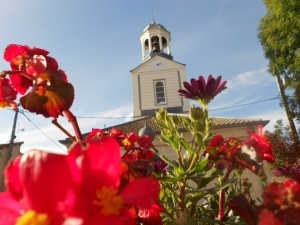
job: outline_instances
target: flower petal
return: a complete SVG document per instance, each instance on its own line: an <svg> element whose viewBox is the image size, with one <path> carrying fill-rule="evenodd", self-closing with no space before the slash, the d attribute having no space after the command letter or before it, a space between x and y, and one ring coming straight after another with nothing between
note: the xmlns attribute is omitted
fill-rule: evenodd
<svg viewBox="0 0 300 225"><path fill-rule="evenodd" d="M82 173L84 181L84 188L86 193L92 192L93 197L96 189L103 186L111 187L117 190L120 184L121 166L121 154L119 145L117 141L112 138L108 137L103 137L102 139L98 139L94 141L87 142L86 146L86 150L84 152L84 157L82 163Z"/></svg>
<svg viewBox="0 0 300 225"><path fill-rule="evenodd" d="M60 81L60 80L53 77L49 77L49 85L47 84L44 86L39 86L37 90L32 91L20 99L21 104L23 108L28 110L37 114L42 114L45 118L51 117L56 118L60 115L63 115L63 111L68 110L71 106L73 102L74 98L74 90L73 86L69 83ZM47 79L44 79L46 83L48 83Z"/></svg>
<svg viewBox="0 0 300 225"><path fill-rule="evenodd" d="M7 191L11 193L16 200L20 200L23 196L23 188L22 184L20 180L19 165L21 157L19 155L19 157L9 163L9 164L6 168L4 173L5 175L5 183Z"/></svg>
<svg viewBox="0 0 300 225"><path fill-rule="evenodd" d="M259 220L258 225L283 225L283 223L277 219L275 215L270 211L266 209L262 210L262 211L259 216Z"/></svg>
<svg viewBox="0 0 300 225"><path fill-rule="evenodd" d="M148 178L140 178L133 181L122 190L121 194L124 200L124 202L132 206L135 206L140 208L147 209L151 208L152 204L156 202L157 201L159 196L160 188L159 182L155 179L151 177L146 177Z"/></svg>
<svg viewBox="0 0 300 225"><path fill-rule="evenodd" d="M3 192L5 193L0 193L0 202L1 200L0 209L0 225L14 225L16 222L16 218L19 218L21 209L19 204L9 193Z"/></svg>
<svg viewBox="0 0 300 225"><path fill-rule="evenodd" d="M29 79L19 74L14 74L10 76L10 79L13 86L18 93L22 94L22 95L26 93L28 89L32 86L32 81Z"/></svg>
<svg viewBox="0 0 300 225"><path fill-rule="evenodd" d="M25 209L28 208L41 212L50 213L57 209L57 204L60 202L65 200L67 193L74 185L79 172L75 164L75 159L70 156L61 155L43 152L38 150L32 150L22 155L20 163L20 179L23 185L25 205L24 204Z"/></svg>

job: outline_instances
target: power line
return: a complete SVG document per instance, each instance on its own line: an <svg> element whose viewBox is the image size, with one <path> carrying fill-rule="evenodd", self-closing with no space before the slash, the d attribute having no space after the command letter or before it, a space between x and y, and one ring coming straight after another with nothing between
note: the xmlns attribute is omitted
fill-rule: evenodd
<svg viewBox="0 0 300 225"><path fill-rule="evenodd" d="M243 104L236 105L225 107L213 109L208 110L211 111L216 111L228 109L234 108L247 106L250 105L259 103L273 100L278 99L280 98L278 97L272 97L274 98L265 99L256 101ZM76 118L85 119L128 119L126 118L133 119L131 118L136 118L138 117L126 116L117 116L113 117L109 116L108 117L104 116L76 116ZM138 116L141 117L143 116Z"/></svg>
<svg viewBox="0 0 300 225"><path fill-rule="evenodd" d="M28 116L26 116L23 110L21 112L19 109L19 111L32 125L38 130L53 143L58 147L65 153L67 152L52 139L44 132L31 120L30 119Z"/></svg>
<svg viewBox="0 0 300 225"><path fill-rule="evenodd" d="M274 97L272 98L266 99L253 102L243 104L237 105L226 107L219 108L215 109L211 109L210 111L215 111L227 109L240 107L245 106L246 106L259 103L273 100L278 99L280 98L278 97Z"/></svg>

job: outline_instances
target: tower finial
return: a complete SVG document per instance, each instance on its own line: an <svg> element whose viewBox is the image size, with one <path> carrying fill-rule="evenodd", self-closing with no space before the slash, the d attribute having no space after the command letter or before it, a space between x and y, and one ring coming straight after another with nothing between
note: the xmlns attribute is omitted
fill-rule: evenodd
<svg viewBox="0 0 300 225"><path fill-rule="evenodd" d="M152 21L155 22L156 22L155 19L154 15L154 11L152 7Z"/></svg>

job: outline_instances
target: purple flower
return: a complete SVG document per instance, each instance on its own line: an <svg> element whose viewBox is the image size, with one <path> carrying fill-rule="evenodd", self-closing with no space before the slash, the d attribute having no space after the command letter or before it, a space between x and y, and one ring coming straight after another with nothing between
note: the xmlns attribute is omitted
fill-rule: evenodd
<svg viewBox="0 0 300 225"><path fill-rule="evenodd" d="M180 95L188 99L195 100L199 101L201 104L206 105L217 95L225 89L228 88L224 85L226 85L227 81L225 81L221 82L222 76L217 77L216 79L211 75L209 75L209 76L206 83L204 76L200 76L197 80L193 78L189 83L185 81L183 83L186 90L182 89L179 89L178 91Z"/></svg>
<svg viewBox="0 0 300 225"><path fill-rule="evenodd" d="M158 160L154 165L154 172L159 173L166 174L167 170L167 168L168 164L164 161L162 160Z"/></svg>
<svg viewBox="0 0 300 225"><path fill-rule="evenodd" d="M296 166L292 166L290 167L286 166L284 167L278 167L274 169L276 169L274 173L274 175L279 176L289 177L290 178L299 182L300 182L300 168Z"/></svg>

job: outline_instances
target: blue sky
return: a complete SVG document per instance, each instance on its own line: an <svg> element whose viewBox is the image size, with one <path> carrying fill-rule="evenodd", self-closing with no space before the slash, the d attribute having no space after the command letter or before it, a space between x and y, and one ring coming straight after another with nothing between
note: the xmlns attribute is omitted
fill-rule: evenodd
<svg viewBox="0 0 300 225"><path fill-rule="evenodd" d="M141 64L142 52L139 38L144 28L154 19L168 29L171 33L171 49L174 60L187 65L187 79L195 78L200 75L207 76L211 74L215 76L222 75L224 80L228 80L228 89L217 97L211 104L210 109L224 109L212 111L210 115L215 116L265 119L271 120L266 129L271 130L277 119L286 119L284 112L280 107L278 99L263 102L242 107L226 108L277 97L278 92L275 80L267 71L268 64L257 36L260 19L265 15L266 11L263 1L243 0L186 1L172 0L158 1L118 0L50 0L11 0L1 2L0 27L0 50L2 55L7 45L13 43L39 47L50 51L50 55L58 60L60 68L66 71L70 82L75 86L75 100L71 110L78 117L78 121L83 133L88 132L93 128L103 128L128 121L131 119L109 119L104 117L130 117L132 113L132 84L130 70ZM34 148L62 152L67 151L56 141L66 138L64 134L51 124L51 119L46 119L41 116L26 112L26 117L20 113L18 120L16 140L25 142L22 147L22 151ZM13 111L6 109L0 109L0 144L9 142L14 115ZM2 59L0 63L0 70L9 68L9 64ZM60 117L59 121L72 131L65 118ZM99 117L97 118L83 118L81 117Z"/></svg>

